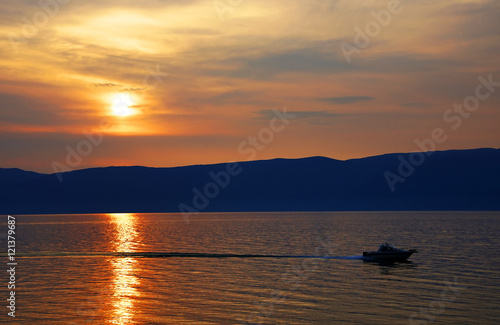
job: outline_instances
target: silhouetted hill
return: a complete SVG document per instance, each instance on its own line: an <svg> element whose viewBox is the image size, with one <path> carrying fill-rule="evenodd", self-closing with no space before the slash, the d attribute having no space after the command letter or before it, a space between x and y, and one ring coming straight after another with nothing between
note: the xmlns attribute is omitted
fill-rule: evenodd
<svg viewBox="0 0 500 325"><path fill-rule="evenodd" d="M471 150L456 150L415 154L392 154L342 161L321 157L241 162L236 166L225 164L203 165L169 168L127 167L111 167L86 169L61 174L64 181L60 182L56 174L47 175L28 172L17 169L0 169L1 183L0 214L46 213L136 212L179 212L180 206L183 211L325 211L348 210L500 210L500 149L475 149Z"/></svg>
<svg viewBox="0 0 500 325"><path fill-rule="evenodd" d="M0 184L3 186L14 183L34 178L41 176L45 175L34 172L21 170L17 168L0 168Z"/></svg>

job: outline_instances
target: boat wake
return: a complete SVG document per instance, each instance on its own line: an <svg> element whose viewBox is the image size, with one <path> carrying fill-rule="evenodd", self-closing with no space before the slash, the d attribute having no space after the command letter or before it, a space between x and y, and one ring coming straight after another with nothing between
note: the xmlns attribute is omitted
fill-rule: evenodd
<svg viewBox="0 0 500 325"><path fill-rule="evenodd" d="M346 256L330 257L331 258L347 260L356 260L363 259L365 258L361 255L355 255L351 256Z"/></svg>
<svg viewBox="0 0 500 325"><path fill-rule="evenodd" d="M242 254L220 253L199 253L177 252L31 252L29 253L17 253L16 257L36 258L47 257L116 257L155 258L225 258L300 258L304 259L308 258L315 259L329 259L352 260L363 259L363 255L345 256L315 256L264 254ZM5 254L0 254L0 256L7 255Z"/></svg>

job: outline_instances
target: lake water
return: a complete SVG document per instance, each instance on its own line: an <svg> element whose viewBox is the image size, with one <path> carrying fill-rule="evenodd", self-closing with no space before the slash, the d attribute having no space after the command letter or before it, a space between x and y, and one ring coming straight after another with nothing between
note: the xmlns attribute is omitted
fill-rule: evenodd
<svg viewBox="0 0 500 325"><path fill-rule="evenodd" d="M35 324L435 324L499 324L500 313L500 212L366 212L288 213L207 213L193 217L188 225L179 214L117 214L16 216L16 300L15 319L6 315L8 272L1 272L3 310L0 323ZM389 242L401 248L416 248L420 251L411 257L408 263L383 264L365 261L360 257L363 251L377 249L382 242ZM6 216L2 220L2 259L7 262Z"/></svg>

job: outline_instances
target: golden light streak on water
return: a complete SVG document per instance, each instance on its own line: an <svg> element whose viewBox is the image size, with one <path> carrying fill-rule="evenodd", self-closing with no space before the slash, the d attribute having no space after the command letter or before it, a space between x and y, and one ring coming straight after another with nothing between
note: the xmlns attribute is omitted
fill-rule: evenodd
<svg viewBox="0 0 500 325"><path fill-rule="evenodd" d="M112 306L112 324L134 324L134 311L136 307L134 303L141 295L140 291L136 288L140 287L141 281L134 273L137 262L136 258L122 258L120 259L113 259L111 263L114 275L112 287L113 292L111 304ZM136 224L138 218L133 214L110 214L110 219L115 228L114 248L116 252L134 252L139 240Z"/></svg>

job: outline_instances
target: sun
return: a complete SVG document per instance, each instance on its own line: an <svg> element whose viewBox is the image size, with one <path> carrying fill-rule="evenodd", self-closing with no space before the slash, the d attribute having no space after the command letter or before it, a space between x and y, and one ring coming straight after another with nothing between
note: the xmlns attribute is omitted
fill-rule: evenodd
<svg viewBox="0 0 500 325"><path fill-rule="evenodd" d="M133 107L135 103L133 99L130 94L124 93L120 93L112 96L111 111L112 115L120 117L125 117L133 115L137 113Z"/></svg>

